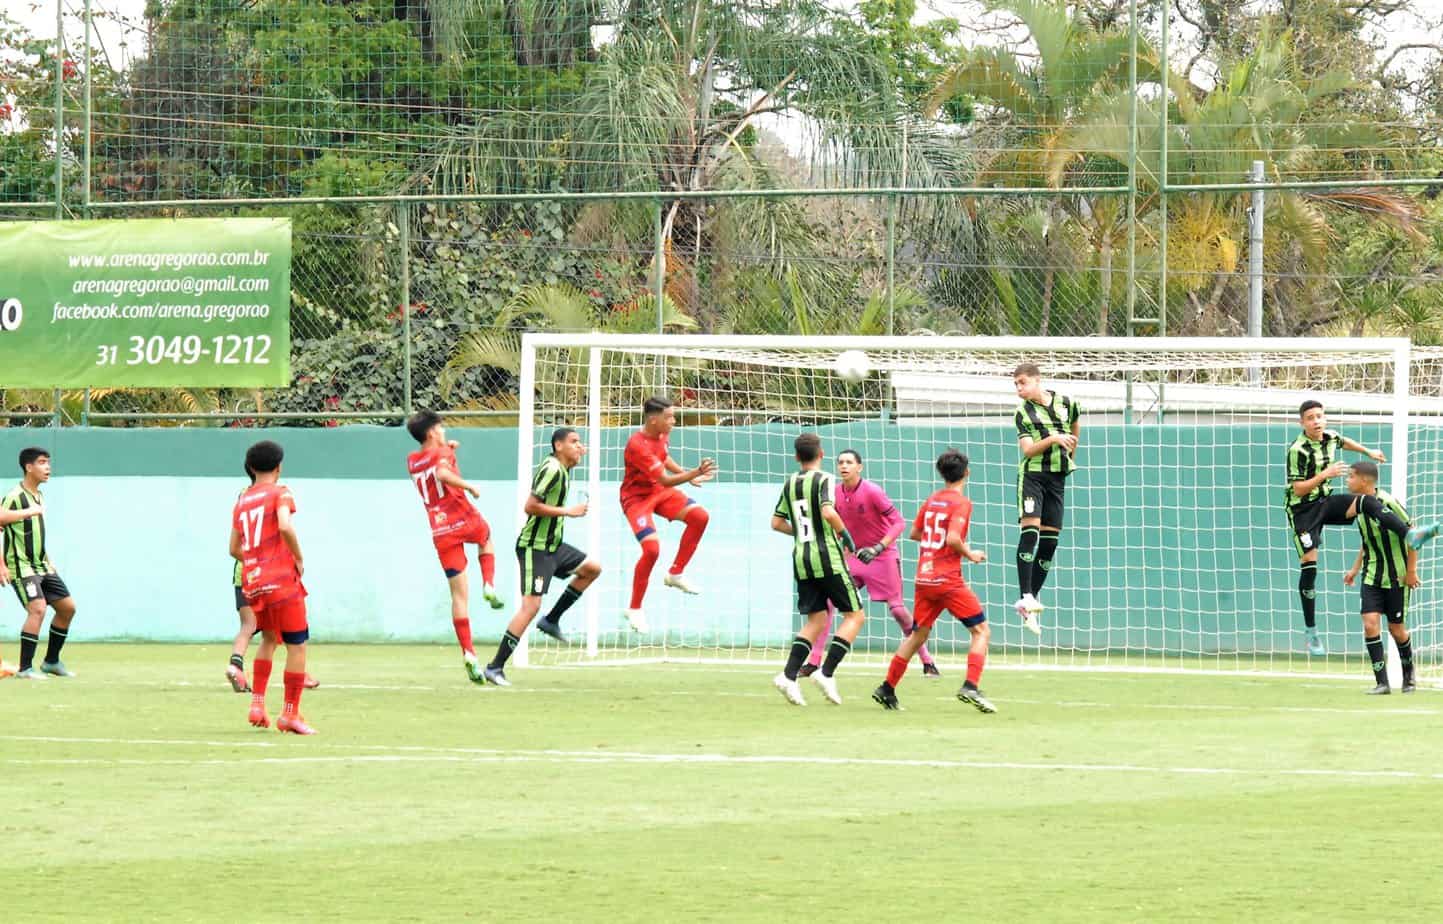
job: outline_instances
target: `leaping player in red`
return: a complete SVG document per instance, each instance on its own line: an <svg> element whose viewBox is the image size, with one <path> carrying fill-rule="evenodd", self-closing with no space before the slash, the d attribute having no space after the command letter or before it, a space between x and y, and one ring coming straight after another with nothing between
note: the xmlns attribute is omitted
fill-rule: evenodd
<svg viewBox="0 0 1443 924"><path fill-rule="evenodd" d="M684 573L709 522L707 511L677 488L684 484L700 485L710 480L716 472L715 461L705 457L695 469L684 469L668 455L669 435L675 423L675 414L671 401L656 395L643 403L643 426L630 437L624 451L624 475L620 491L621 506L629 527L641 546L641 554L634 571L632 595L624 615L631 627L640 634L649 631L642 609L652 570L660 555L660 545L653 519L654 515L672 521L683 521L685 528L675 558L663 583L688 594L697 594L699 590L685 578Z"/></svg>
<svg viewBox="0 0 1443 924"><path fill-rule="evenodd" d="M255 483L240 496L233 509L229 551L242 565L242 589L254 612L262 637L253 665L252 698L248 719L252 726L270 727L265 701L275 648L284 642L286 649L283 713L276 720L277 730L306 736L316 732L300 714L299 705L306 678L306 646L309 636L303 578L303 558L292 518L297 506L289 489L278 483L284 452L279 444L264 440L249 448L244 462Z"/></svg>
<svg viewBox="0 0 1443 924"><path fill-rule="evenodd" d="M469 618L469 590L465 544L479 546L478 558L483 580L483 595L492 609L501 609L506 605L494 588L495 560L489 524L465 495L479 496L479 491L461 477L455 451L459 443L447 440L440 416L428 409L415 413L407 422L408 430L421 446L407 457L408 469L425 506L434 544L450 589L453 627L463 654L463 661L469 678L473 683L484 684L483 666L474 651Z"/></svg>

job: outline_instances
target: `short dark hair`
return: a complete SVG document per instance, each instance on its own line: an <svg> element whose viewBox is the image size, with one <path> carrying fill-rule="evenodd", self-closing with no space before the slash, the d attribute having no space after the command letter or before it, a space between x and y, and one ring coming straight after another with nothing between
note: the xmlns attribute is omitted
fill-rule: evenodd
<svg viewBox="0 0 1443 924"><path fill-rule="evenodd" d="M282 464L284 457L284 450L277 442L265 440L252 445L247 451L245 458L245 465L248 472L252 474L253 479L257 475L276 471Z"/></svg>
<svg viewBox="0 0 1443 924"><path fill-rule="evenodd" d="M814 433L803 433L794 440L795 455L798 461L804 463L814 462L821 457L822 451L821 437Z"/></svg>
<svg viewBox="0 0 1443 924"><path fill-rule="evenodd" d="M649 418L664 411L673 406L672 402L664 396L656 395L646 399L643 403L642 410L645 417Z"/></svg>
<svg viewBox="0 0 1443 924"><path fill-rule="evenodd" d="M1360 476L1368 478L1376 481L1379 476L1379 471L1378 466L1374 462L1366 460L1360 460L1352 463L1351 467L1352 471Z"/></svg>
<svg viewBox="0 0 1443 924"><path fill-rule="evenodd" d="M863 460L858 451L852 448L842 449L837 455L837 457L840 461L841 456L849 454L855 457L858 464L863 464Z"/></svg>
<svg viewBox="0 0 1443 924"><path fill-rule="evenodd" d="M21 450L19 456L19 465L23 474L28 465L33 464L42 458L49 458L51 454L48 450L38 447L29 447Z"/></svg>
<svg viewBox="0 0 1443 924"><path fill-rule="evenodd" d="M1012 374L1014 378L1020 375L1032 377L1041 377L1041 370L1037 364L1030 362L1022 362L1015 367Z"/></svg>
<svg viewBox="0 0 1443 924"><path fill-rule="evenodd" d="M442 419L439 414L431 410L419 410L409 418L406 425L409 432L418 443L422 443L433 428L442 423Z"/></svg>
<svg viewBox="0 0 1443 924"><path fill-rule="evenodd" d="M1321 401L1314 399L1308 399L1303 402L1300 407L1299 412L1300 417L1304 415L1310 410L1316 408L1322 409L1324 407Z"/></svg>
<svg viewBox="0 0 1443 924"><path fill-rule="evenodd" d="M969 469L969 461L967 456L955 448L948 448L938 458L936 464L937 471L946 482L953 483L960 481L968 475Z"/></svg>
<svg viewBox="0 0 1443 924"><path fill-rule="evenodd" d="M550 441L551 451L554 453L558 444L577 432L575 428L565 426L556 428L551 435Z"/></svg>

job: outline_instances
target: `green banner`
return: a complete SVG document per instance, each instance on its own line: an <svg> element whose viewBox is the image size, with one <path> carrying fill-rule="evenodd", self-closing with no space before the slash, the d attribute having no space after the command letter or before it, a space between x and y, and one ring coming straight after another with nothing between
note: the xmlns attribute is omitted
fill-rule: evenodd
<svg viewBox="0 0 1443 924"><path fill-rule="evenodd" d="M276 218L0 222L0 387L31 388L132 387L276 387L289 385L290 336L289 331L291 232L290 219Z"/></svg>

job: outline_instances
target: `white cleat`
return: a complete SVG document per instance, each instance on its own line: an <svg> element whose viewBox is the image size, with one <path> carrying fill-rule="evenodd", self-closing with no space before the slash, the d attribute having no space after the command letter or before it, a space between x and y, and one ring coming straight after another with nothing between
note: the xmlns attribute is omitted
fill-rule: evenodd
<svg viewBox="0 0 1443 924"><path fill-rule="evenodd" d="M701 592L685 578L684 574L672 574L668 573L664 578L663 582L665 586L671 587L679 590L687 594L696 595Z"/></svg>
<svg viewBox="0 0 1443 924"><path fill-rule="evenodd" d="M826 699L834 705L840 705L842 701L838 688L835 676L829 677L824 676L820 670L810 675L823 693Z"/></svg>
<svg viewBox="0 0 1443 924"><path fill-rule="evenodd" d="M801 691L800 684L795 680L789 680L783 672L776 675L773 679L773 684L789 703L799 706L805 706L806 702Z"/></svg>
<svg viewBox="0 0 1443 924"><path fill-rule="evenodd" d="M1038 637L1041 633L1039 618L1044 609L1043 605L1031 594L1027 594L1018 600L1016 606L1024 627Z"/></svg>
<svg viewBox="0 0 1443 924"><path fill-rule="evenodd" d="M636 609L625 609L624 616L633 631L641 634L645 634L650 630L642 610L638 608Z"/></svg>

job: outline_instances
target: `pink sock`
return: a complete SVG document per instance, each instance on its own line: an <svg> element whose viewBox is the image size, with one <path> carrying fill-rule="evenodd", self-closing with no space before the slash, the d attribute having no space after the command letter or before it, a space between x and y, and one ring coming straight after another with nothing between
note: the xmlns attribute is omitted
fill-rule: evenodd
<svg viewBox="0 0 1443 924"><path fill-rule="evenodd" d="M914 627L913 617L903 602L899 600L889 601L889 610L895 621L899 624L904 636L910 635ZM919 648L917 654L923 664L928 665L935 662L925 644Z"/></svg>
<svg viewBox="0 0 1443 924"><path fill-rule="evenodd" d="M827 609L827 618L822 631L818 638L814 643L810 654L807 663L820 667L831 636L835 612L833 606L829 601Z"/></svg>

